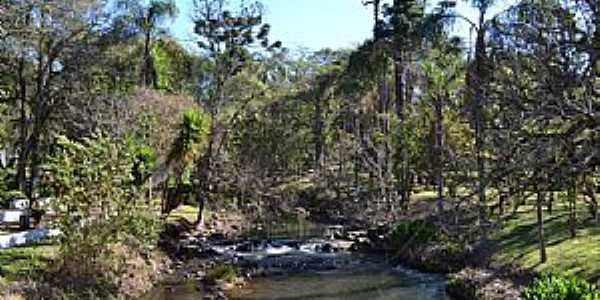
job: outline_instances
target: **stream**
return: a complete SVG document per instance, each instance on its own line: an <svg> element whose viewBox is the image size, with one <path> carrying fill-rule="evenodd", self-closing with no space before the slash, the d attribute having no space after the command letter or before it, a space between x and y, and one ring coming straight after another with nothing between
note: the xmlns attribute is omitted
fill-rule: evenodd
<svg viewBox="0 0 600 300"><path fill-rule="evenodd" d="M363 262L357 263L329 271L312 272L260 278L254 280L244 289L232 294L232 299L249 300L292 300L297 299L352 300L372 299L385 300L399 299L404 300L423 300L446 299L444 288L444 279L440 276L428 275L399 268L391 268L380 262Z"/></svg>
<svg viewBox="0 0 600 300"><path fill-rule="evenodd" d="M400 267L394 267L384 258L375 256L355 254L341 249L340 244L335 241L324 239L310 239L301 241L295 240L263 240L217 243L210 246L210 251L221 257L234 260L246 269L258 270L259 276L254 276L244 288L228 292L229 299L248 300L293 300L312 299L335 300L372 300L426 300L447 299L445 292L445 279L442 275L427 274ZM204 294L196 282L186 284L158 287L141 300L180 300L203 299Z"/></svg>

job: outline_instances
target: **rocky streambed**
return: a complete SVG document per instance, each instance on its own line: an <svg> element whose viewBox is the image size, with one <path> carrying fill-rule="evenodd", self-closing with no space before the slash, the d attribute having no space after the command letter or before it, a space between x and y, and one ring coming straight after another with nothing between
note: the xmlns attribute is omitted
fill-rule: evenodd
<svg viewBox="0 0 600 300"><path fill-rule="evenodd" d="M188 235L181 240L177 252L183 259L176 263L170 278L186 280L174 280L150 292L143 300L231 299L355 299L415 299L446 299L445 290L445 277L438 275L426 274L399 267L392 267L385 257L354 253L355 242L349 240L313 238L309 239L250 239L231 241L218 237L205 237ZM230 266L238 271L237 278L218 279L214 281L211 277L214 269Z"/></svg>

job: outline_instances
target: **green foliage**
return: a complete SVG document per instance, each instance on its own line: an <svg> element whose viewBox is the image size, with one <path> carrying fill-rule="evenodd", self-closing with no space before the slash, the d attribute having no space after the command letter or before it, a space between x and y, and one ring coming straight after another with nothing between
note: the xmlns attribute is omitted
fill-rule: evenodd
<svg viewBox="0 0 600 300"><path fill-rule="evenodd" d="M0 149L5 145L9 136L10 127L9 116L10 118L8 107L5 103L0 103ZM3 99L3 91L0 87L0 99Z"/></svg>
<svg viewBox="0 0 600 300"><path fill-rule="evenodd" d="M8 206L9 202L11 199L20 198L26 198L22 191L14 190L7 189L5 185L3 186L2 186L4 182L0 182L0 208Z"/></svg>
<svg viewBox="0 0 600 300"><path fill-rule="evenodd" d="M130 151L134 154L134 161L133 170L132 170L136 185L141 186L143 183L145 178L149 175L156 164L157 156L154 150L150 146L146 145L137 145L133 144Z"/></svg>
<svg viewBox="0 0 600 300"><path fill-rule="evenodd" d="M573 277L567 277L549 274L537 279L522 293L525 300L595 300L600 299L600 293L596 287L584 280Z"/></svg>
<svg viewBox="0 0 600 300"><path fill-rule="evenodd" d="M218 281L231 282L235 281L236 278L239 277L240 272L239 268L233 265L229 264L217 264L208 270L205 278L208 283L213 284L217 283Z"/></svg>
<svg viewBox="0 0 600 300"><path fill-rule="evenodd" d="M186 164L192 161L202 149L202 147L206 144L210 128L210 119L204 112L196 109L189 109L184 112L182 123L180 125L179 133L173 144L169 155L169 161Z"/></svg>
<svg viewBox="0 0 600 300"><path fill-rule="evenodd" d="M132 173L135 155L129 152L126 143L112 139L101 134L97 134L89 138L85 138L80 141L73 141L63 136L58 136L54 148L53 154L47 158L45 184L56 196L53 206L58 213L56 224L62 232L60 243L60 255L72 265L79 265L82 272L97 270L97 264L106 253L101 253L110 245L124 244L133 249L143 250L151 248L157 240L158 219L153 212L154 210L142 201L134 184Z"/></svg>
<svg viewBox="0 0 600 300"><path fill-rule="evenodd" d="M154 71L156 72L158 89L171 92L188 91L192 91L200 74L206 67L203 60L198 57L191 54L174 40L166 38L161 38L154 43L152 49L151 54L153 58Z"/></svg>
<svg viewBox="0 0 600 300"><path fill-rule="evenodd" d="M431 241L434 241L438 239L438 231L434 225L424 220L416 220L412 221L405 221L398 224L392 232L390 239L393 247L399 249L406 247L412 247L425 244Z"/></svg>
<svg viewBox="0 0 600 300"><path fill-rule="evenodd" d="M142 145L138 147L137 148L135 152L136 154L136 159L142 162L149 168L153 167L156 162L157 157L155 152L150 146L146 145Z"/></svg>

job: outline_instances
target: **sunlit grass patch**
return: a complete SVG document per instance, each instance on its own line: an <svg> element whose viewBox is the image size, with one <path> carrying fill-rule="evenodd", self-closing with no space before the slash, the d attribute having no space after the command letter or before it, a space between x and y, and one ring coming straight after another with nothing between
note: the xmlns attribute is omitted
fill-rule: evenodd
<svg viewBox="0 0 600 300"><path fill-rule="evenodd" d="M58 250L58 246L48 242L45 242L33 245L0 250L0 276L3 277L6 282L18 280L23 278L34 277L38 276L40 272L44 270L55 257Z"/></svg>
<svg viewBox="0 0 600 300"><path fill-rule="evenodd" d="M172 211L167 219L167 222L175 222L183 218L191 223L195 221L196 221L197 216L198 212L198 208L190 205L181 205L176 209Z"/></svg>
<svg viewBox="0 0 600 300"><path fill-rule="evenodd" d="M554 206L553 215L544 210L544 228L547 250L548 260L545 264L540 264L539 251L539 242L535 207L531 205L523 206L515 216L505 221L494 234L493 238L497 241L499 248L493 259L505 263L513 263L519 266L541 272L553 272L568 275L575 275L590 280L597 280L600 276L600 225L580 225L577 230L577 235L574 239L570 237L568 225L568 213L566 204L558 202ZM578 212L579 222L590 217L583 203L578 203Z"/></svg>

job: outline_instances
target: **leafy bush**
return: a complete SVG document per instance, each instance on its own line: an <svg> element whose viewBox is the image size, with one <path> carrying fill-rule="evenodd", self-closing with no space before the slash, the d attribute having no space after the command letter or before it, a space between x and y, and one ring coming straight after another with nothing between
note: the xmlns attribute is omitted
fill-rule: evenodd
<svg viewBox="0 0 600 300"><path fill-rule="evenodd" d="M416 220L414 221L406 221L398 224L392 232L390 239L393 247L398 248L402 247L422 245L438 239L437 231L436 227L432 224L423 220Z"/></svg>
<svg viewBox="0 0 600 300"><path fill-rule="evenodd" d="M160 222L157 213L158 209L150 206L141 196L134 182L133 170L136 153L132 153L125 142L99 134L81 141L72 141L63 136L58 137L52 152L45 165L44 185L55 194L52 206L57 213L56 224L61 231L59 258L59 271L66 281L71 280L80 283L77 287L92 289L105 289L101 286L113 285L114 289L119 289L119 284L115 284L114 278L120 278L128 269L120 267L128 263L123 258L131 257L136 258L141 254L149 252L156 244ZM113 249L120 249L118 254Z"/></svg>
<svg viewBox="0 0 600 300"><path fill-rule="evenodd" d="M15 190L2 190L0 193L0 208L3 207L8 207L9 205L10 200L18 198L27 198L21 191Z"/></svg>
<svg viewBox="0 0 600 300"><path fill-rule="evenodd" d="M237 267L229 264L217 264L208 270L205 278L208 283L214 284L218 281L233 282L238 277L240 272Z"/></svg>
<svg viewBox="0 0 600 300"><path fill-rule="evenodd" d="M156 153L150 146L146 145L140 145L135 142L135 139L128 143L133 145L130 150L134 154L133 175L135 180L135 184L139 186L143 184L143 180L150 175L150 171L155 167L157 159Z"/></svg>
<svg viewBox="0 0 600 300"><path fill-rule="evenodd" d="M596 300L600 299L600 293L595 286L581 279L574 277L567 277L555 275L546 275L537 279L522 293L525 300Z"/></svg>

